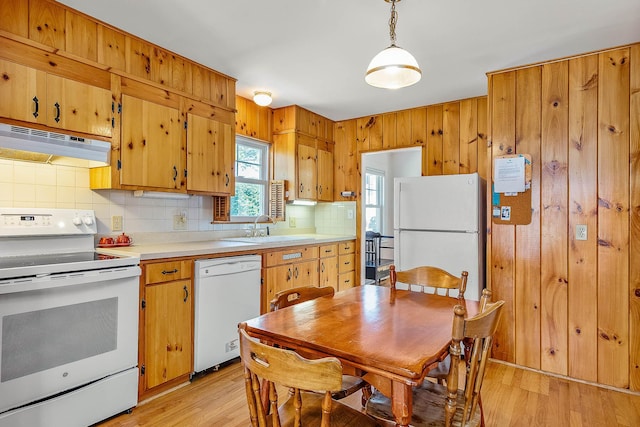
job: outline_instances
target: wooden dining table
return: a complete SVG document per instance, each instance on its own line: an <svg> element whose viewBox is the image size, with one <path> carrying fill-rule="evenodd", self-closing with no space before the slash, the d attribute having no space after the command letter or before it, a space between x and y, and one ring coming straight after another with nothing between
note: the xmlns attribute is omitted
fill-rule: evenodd
<svg viewBox="0 0 640 427"><path fill-rule="evenodd" d="M362 376L366 381L391 399L393 413L398 426L408 426L412 413L412 387L420 385L428 372L447 356L451 338L454 306L461 302L456 298L372 285L364 285L338 292L333 296L323 297L262 315L247 322L247 332L252 336L266 343L292 349L307 358L336 357L341 361L344 373ZM479 303L474 301L462 301L470 317L478 312Z"/></svg>

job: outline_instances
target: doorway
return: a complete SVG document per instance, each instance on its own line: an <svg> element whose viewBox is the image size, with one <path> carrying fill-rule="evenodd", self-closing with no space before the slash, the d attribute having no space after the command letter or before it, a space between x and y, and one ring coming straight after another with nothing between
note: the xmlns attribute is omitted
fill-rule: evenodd
<svg viewBox="0 0 640 427"><path fill-rule="evenodd" d="M378 272L377 277L373 277L376 265L371 265L379 260L385 260L386 267L393 262L394 184L394 179L400 177L420 176L422 168L422 147L408 148L367 153L362 153L362 183L361 228L360 232L361 240L361 284L374 283L385 277L384 269ZM375 240L367 240L367 231ZM376 240L379 235L381 240Z"/></svg>

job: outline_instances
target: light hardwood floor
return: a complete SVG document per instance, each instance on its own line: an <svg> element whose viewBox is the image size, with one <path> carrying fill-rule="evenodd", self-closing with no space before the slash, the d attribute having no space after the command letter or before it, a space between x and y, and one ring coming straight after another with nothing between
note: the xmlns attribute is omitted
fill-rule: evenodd
<svg viewBox="0 0 640 427"><path fill-rule="evenodd" d="M482 395L486 426L563 426L578 427L619 426L640 427L640 394L630 394L542 374L495 362L489 362ZM247 427L249 423L241 365L237 362L195 380L188 385L136 407L131 414L123 414L101 423L99 427L174 426L204 426ZM343 401L359 409L360 394L356 393Z"/></svg>

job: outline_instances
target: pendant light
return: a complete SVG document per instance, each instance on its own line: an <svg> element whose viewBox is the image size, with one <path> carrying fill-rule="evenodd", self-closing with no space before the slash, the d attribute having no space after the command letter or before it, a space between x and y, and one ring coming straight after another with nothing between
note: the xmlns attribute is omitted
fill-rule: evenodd
<svg viewBox="0 0 640 427"><path fill-rule="evenodd" d="M397 46L395 29L397 21L397 13L395 9L395 3L401 0L384 0L391 3L391 16L389 21L391 45L376 55L371 61L366 72L365 81L370 85L377 87L388 89L396 89L409 86L418 82L421 78L421 71L415 58L407 51Z"/></svg>

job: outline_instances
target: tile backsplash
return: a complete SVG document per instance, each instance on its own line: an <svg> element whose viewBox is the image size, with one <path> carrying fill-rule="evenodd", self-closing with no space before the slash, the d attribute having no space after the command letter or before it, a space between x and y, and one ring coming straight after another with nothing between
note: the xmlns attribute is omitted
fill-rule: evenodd
<svg viewBox="0 0 640 427"><path fill-rule="evenodd" d="M247 224L211 224L212 214L212 198L207 196L191 196L186 199L152 198L134 197L133 191L115 190L89 190L89 169L47 164L40 164L0 159L0 207L36 207L94 209L97 218L99 235L114 234L111 230L111 216L123 216L123 231L129 234L170 233L176 232L173 222L174 216L186 213L187 220L186 229L178 232L217 232L221 235L239 235ZM355 202L337 202L333 203L321 203L315 206L301 206L287 205L286 212L287 220L270 226L271 231L276 234L312 233L342 235L355 235Z"/></svg>

